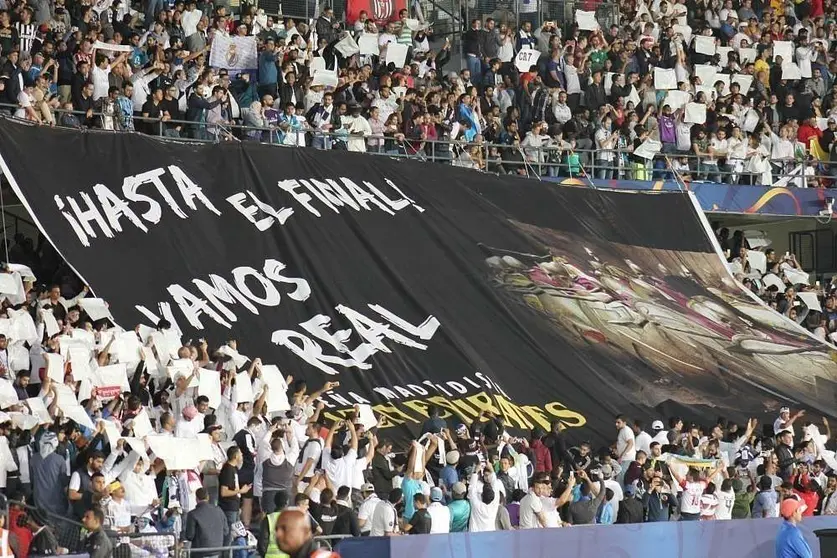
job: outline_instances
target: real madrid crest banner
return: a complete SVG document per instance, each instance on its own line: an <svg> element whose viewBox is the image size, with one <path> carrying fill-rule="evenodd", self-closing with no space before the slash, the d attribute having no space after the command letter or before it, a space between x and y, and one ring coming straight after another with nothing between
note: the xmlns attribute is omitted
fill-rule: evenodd
<svg viewBox="0 0 837 558"><path fill-rule="evenodd" d="M721 260L720 249L692 193L611 191L488 174L446 165L348 152L283 147L253 142L202 144L173 143L142 135L34 127L0 119L0 168L33 220L128 333L138 324L152 332L164 317L180 335L175 342L206 338L213 353L229 339L237 340L238 358L227 352L231 368L246 370L247 359L265 362L262 376L271 393L282 388L282 377L306 380L310 392L332 380L340 385L322 396L325 419L345 418L355 404L371 405L386 436L407 439L437 409L449 425L505 419L505 427L518 433L562 423L574 438L611 442L615 413L642 420L676 415L709 426L720 416L744 425L749 417L772 421L781 405L805 408L810 416L835 415L837 368L833 350L744 290ZM108 318L83 305L90 321L102 328ZM108 164L78 165L93 154ZM173 352L167 340L157 354Z"/></svg>
<svg viewBox="0 0 837 558"><path fill-rule="evenodd" d="M256 38L252 36L224 36L216 34L212 43L210 55L210 66L214 68L222 68L230 70L253 70L258 68Z"/></svg>
<svg viewBox="0 0 837 558"><path fill-rule="evenodd" d="M401 9L407 9L407 0L347 0L346 16L348 23L353 23L359 18L359 14L363 11L367 12L368 17L377 23L394 21L398 20L398 15Z"/></svg>

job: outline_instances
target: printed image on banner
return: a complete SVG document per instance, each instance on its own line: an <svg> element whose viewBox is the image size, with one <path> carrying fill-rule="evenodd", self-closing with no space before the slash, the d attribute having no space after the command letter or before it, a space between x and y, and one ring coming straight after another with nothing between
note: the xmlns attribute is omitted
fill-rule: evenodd
<svg viewBox="0 0 837 558"><path fill-rule="evenodd" d="M258 68L256 38L252 36L222 36L216 34L213 39L210 54L210 66L217 68L222 68L230 70L252 70Z"/></svg>
<svg viewBox="0 0 837 558"><path fill-rule="evenodd" d="M560 422L596 443L612 441L614 414L645 418L677 415L707 425L721 415L742 424L751 416L773 421L778 408L788 404L833 417L837 375L834 351L742 289L729 273L692 194L676 192L622 192L573 187L418 162L387 159L346 152L280 148L248 142L199 145L168 144L142 135L80 134L8 123L0 124L0 161L12 186L34 220L123 327L153 326L166 318L188 339L207 338L214 349L234 338L242 363L228 362L237 373L257 358L273 369L272 382L291 375L314 389L335 380L340 386L323 396L325 419L344 418L356 404L371 406L383 432L397 438L420 429L432 405L450 422L471 422L486 412L504 417L507 428L519 432ZM78 167L78 158L95 151L114 165ZM35 163L44 151L52 156L49 167Z"/></svg>

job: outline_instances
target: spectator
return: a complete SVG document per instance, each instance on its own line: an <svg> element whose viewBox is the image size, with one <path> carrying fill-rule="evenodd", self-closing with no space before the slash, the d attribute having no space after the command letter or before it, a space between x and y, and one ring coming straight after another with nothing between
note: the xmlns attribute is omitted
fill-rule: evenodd
<svg viewBox="0 0 837 558"><path fill-rule="evenodd" d="M430 492L430 503L427 509L431 519L430 534L441 534L450 532L451 524L451 514L449 508L444 505L444 495L441 488L437 487L433 487Z"/></svg>

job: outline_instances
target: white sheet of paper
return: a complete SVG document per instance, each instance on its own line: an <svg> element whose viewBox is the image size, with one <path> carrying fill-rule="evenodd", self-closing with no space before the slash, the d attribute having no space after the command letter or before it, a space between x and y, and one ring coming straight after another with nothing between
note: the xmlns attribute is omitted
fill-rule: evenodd
<svg viewBox="0 0 837 558"><path fill-rule="evenodd" d="M95 426L82 405L75 404L77 405L69 405L61 407L61 411L66 417L71 419L80 425L92 430Z"/></svg>
<svg viewBox="0 0 837 558"><path fill-rule="evenodd" d="M44 355L46 362L47 372L47 376L55 382L63 384L65 375L64 368L65 361L62 355L55 353L45 353Z"/></svg>
<svg viewBox="0 0 837 558"><path fill-rule="evenodd" d="M41 424L48 424L54 422L48 411L42 399L38 397L26 399L26 403L33 415L37 416Z"/></svg>
<svg viewBox="0 0 837 558"><path fill-rule="evenodd" d="M778 288L778 293L781 294L785 292L786 286L782 280L775 274L771 273L765 275L762 279L762 281L766 287L774 286Z"/></svg>
<svg viewBox="0 0 837 558"><path fill-rule="evenodd" d="M60 327L52 312L52 310L48 309L41 309L40 311L42 320L44 324L47 337L52 337L60 332Z"/></svg>
<svg viewBox="0 0 837 558"><path fill-rule="evenodd" d="M34 273L31 268L27 266L22 264L12 263L7 263L8 267L10 271L19 273L23 281L35 281L36 277Z"/></svg>
<svg viewBox="0 0 837 558"><path fill-rule="evenodd" d="M214 456L212 448L212 443L210 435L205 433L199 433L192 444L194 444L197 457L200 461L214 460Z"/></svg>
<svg viewBox="0 0 837 558"><path fill-rule="evenodd" d="M70 349L80 349L88 352L88 354L92 355L90 348L85 342L78 339L74 339L71 337L66 335L62 335L57 337L59 344L60 353L68 360L69 360Z"/></svg>
<svg viewBox="0 0 837 558"><path fill-rule="evenodd" d="M313 58L310 60L309 69L312 73L317 70L326 70L326 62L324 58L319 56Z"/></svg>
<svg viewBox="0 0 837 558"><path fill-rule="evenodd" d="M775 61L778 56L782 56L783 64L793 62L793 58L794 46L792 41L773 41L773 60Z"/></svg>
<svg viewBox="0 0 837 558"><path fill-rule="evenodd" d="M140 439L136 437L125 437L125 443L129 446L131 450L137 453L144 458L147 459L147 453L146 444Z"/></svg>
<svg viewBox="0 0 837 558"><path fill-rule="evenodd" d="M519 51L514 60L515 67L522 73L528 72L531 66L537 65L537 63L541 55L540 51L529 48L524 48Z"/></svg>
<svg viewBox="0 0 837 558"><path fill-rule="evenodd" d="M39 420L37 417L18 412L12 412L8 414L11 417L13 425L23 430L30 430L39 424Z"/></svg>
<svg viewBox="0 0 837 558"><path fill-rule="evenodd" d="M393 63L396 69L400 69L404 66L409 49L408 45L405 45L397 43L388 43L386 50L386 56L385 61L387 65Z"/></svg>
<svg viewBox="0 0 837 558"><path fill-rule="evenodd" d="M90 379L92 375L91 360L90 351L79 347L74 347L69 349L68 360L70 361L74 380L79 381L86 379Z"/></svg>
<svg viewBox="0 0 837 558"><path fill-rule="evenodd" d="M717 77L718 72L715 66L702 64L696 64L694 67L694 75L700 78L703 85L711 87L714 86L716 75Z"/></svg>
<svg viewBox="0 0 837 558"><path fill-rule="evenodd" d="M38 340L37 329L31 315L26 310L16 311L9 309L8 314L12 322L11 335L13 340L24 341L34 345Z"/></svg>
<svg viewBox="0 0 837 558"><path fill-rule="evenodd" d="M700 35L696 35L694 38L694 43L695 51L698 53L711 56L716 54L716 37Z"/></svg>
<svg viewBox="0 0 837 558"><path fill-rule="evenodd" d="M782 80L797 80L802 79L802 74L801 70L797 64L793 63L786 63L782 65Z"/></svg>
<svg viewBox="0 0 837 558"><path fill-rule="evenodd" d="M741 64L746 64L750 62L754 62L757 57L757 49L753 48L739 48L738 51Z"/></svg>
<svg viewBox="0 0 837 558"><path fill-rule="evenodd" d="M95 337L95 333L78 328L74 328L71 332L70 338L77 340L86 344L92 349L96 345Z"/></svg>
<svg viewBox="0 0 837 558"><path fill-rule="evenodd" d="M322 86L336 88L339 83L339 78L336 71L326 70L314 70L312 76L311 86Z"/></svg>
<svg viewBox="0 0 837 558"><path fill-rule="evenodd" d="M766 270L766 257L764 253L756 250L750 250L748 253L747 258L750 264L751 269L759 271L763 275Z"/></svg>
<svg viewBox="0 0 837 558"><path fill-rule="evenodd" d="M351 34L347 34L344 38L337 42L334 47L344 58L348 58L353 55L359 52L359 46L355 41Z"/></svg>
<svg viewBox="0 0 837 558"><path fill-rule="evenodd" d="M654 70L654 87L659 90L673 90L677 89L677 82L675 70L655 67Z"/></svg>
<svg viewBox="0 0 837 558"><path fill-rule="evenodd" d="M358 45L361 55L378 55L380 51L378 43L378 34L365 33L360 36L358 41Z"/></svg>
<svg viewBox="0 0 837 558"><path fill-rule="evenodd" d="M127 368L125 363L119 363L100 367L93 373L92 382L95 387L108 387L119 386L123 392L130 391L130 387L127 375Z"/></svg>
<svg viewBox="0 0 837 558"><path fill-rule="evenodd" d="M156 351L161 364L166 367L170 360L177 357L177 352L180 347L179 346L175 347L170 338L164 332L156 331L151 334L152 344Z"/></svg>
<svg viewBox="0 0 837 558"><path fill-rule="evenodd" d="M22 279L20 274L4 272L0 272L0 295L6 297L10 295L15 296L19 296L23 291Z"/></svg>
<svg viewBox="0 0 837 558"><path fill-rule="evenodd" d="M166 367L167 374L174 381L181 376L188 376L192 374L194 370L194 363L189 359L176 359L171 361L170 365Z"/></svg>
<svg viewBox="0 0 837 558"><path fill-rule="evenodd" d="M366 404L361 404L358 406L359 414L358 421L365 427L366 431L368 431L379 424L370 405Z"/></svg>
<svg viewBox="0 0 837 558"><path fill-rule="evenodd" d="M216 371L203 368L199 370L200 378L197 395L209 397L209 406L214 409L218 409L221 403L222 395L221 390L220 373Z"/></svg>
<svg viewBox="0 0 837 558"><path fill-rule="evenodd" d="M682 35L683 39L688 46L692 42L693 32L691 26L687 25L674 24L672 27L675 34L679 33Z"/></svg>
<svg viewBox="0 0 837 558"><path fill-rule="evenodd" d="M701 103L688 103L685 107L684 122L688 123L703 124L706 122L706 105Z"/></svg>
<svg viewBox="0 0 837 558"><path fill-rule="evenodd" d="M253 395L252 385L249 374L245 371L236 375L236 382L235 386L237 399L238 403L248 402L252 402L254 394Z"/></svg>
<svg viewBox="0 0 837 558"><path fill-rule="evenodd" d="M757 126L760 120L759 114L755 110L751 109L746 113L742 127L742 129L747 132L753 132Z"/></svg>
<svg viewBox="0 0 837 558"><path fill-rule="evenodd" d="M728 63L728 55L733 49L732 47L718 46L716 48L716 52L719 56L719 62L722 67L726 67Z"/></svg>
<svg viewBox="0 0 837 558"><path fill-rule="evenodd" d="M146 370L151 377L159 377L163 369L162 369L153 353L153 349L150 347L142 347L141 351L145 358L144 359Z"/></svg>
<svg viewBox="0 0 837 558"><path fill-rule="evenodd" d="M648 138L633 151L634 155L645 159L650 160L661 151L663 145L659 141Z"/></svg>
<svg viewBox="0 0 837 558"><path fill-rule="evenodd" d="M116 451L115 450L117 443L121 437L121 432L120 430L113 421L100 419L98 422L103 423L105 431L106 436L109 444L111 445L112 451Z"/></svg>
<svg viewBox="0 0 837 558"><path fill-rule="evenodd" d="M814 292L797 292L797 297L801 299L805 305L810 311L814 311L821 312L822 310L817 294Z"/></svg>
<svg viewBox="0 0 837 558"><path fill-rule="evenodd" d="M82 308L93 321L97 321L103 319L108 319L112 322L115 322L104 300L100 298L84 298L79 300L79 304Z"/></svg>
<svg viewBox="0 0 837 558"><path fill-rule="evenodd" d="M611 95L612 90L613 80L615 73L613 72L605 72L604 80L603 80L605 92L607 95Z"/></svg>
<svg viewBox="0 0 837 558"><path fill-rule="evenodd" d="M600 28L599 24L597 20L595 11L586 11L576 9L575 14L576 22L580 30L595 31Z"/></svg>
<svg viewBox="0 0 837 558"><path fill-rule="evenodd" d="M187 470L196 468L200 465L200 461L197 450L197 439L177 438L166 436L149 436L146 440L151 450L155 456L161 459L165 462L167 468L171 470Z"/></svg>
<svg viewBox="0 0 837 558"><path fill-rule="evenodd" d="M731 83L735 83L739 84L741 94L746 96L751 86L754 79L753 76L744 74L734 74L731 79Z"/></svg>
<svg viewBox="0 0 837 558"><path fill-rule="evenodd" d="M30 351L19 342L18 343L14 343L8 346L9 356L9 365L13 372L14 371L31 370Z"/></svg>
<svg viewBox="0 0 837 558"><path fill-rule="evenodd" d="M236 350L232 348L227 345L223 345L218 349L218 353L231 358L234 363L236 368L240 368L246 365L250 361L249 357L242 355Z"/></svg>
<svg viewBox="0 0 837 558"><path fill-rule="evenodd" d="M287 391L288 387L284 377L279 369L276 365L263 365L261 367L261 376L264 382L269 388L266 403L268 413L284 411L290 410L291 407L287 397Z"/></svg>
<svg viewBox="0 0 837 558"><path fill-rule="evenodd" d="M786 278L793 284L809 284L810 282L809 274L807 272L801 271L795 269L787 268L783 268L783 272Z"/></svg>
<svg viewBox="0 0 837 558"><path fill-rule="evenodd" d="M19 403L19 399L12 383L5 379L0 379L0 409L4 409L11 406Z"/></svg>
<svg viewBox="0 0 837 558"><path fill-rule="evenodd" d="M132 330L116 334L114 341L111 346L111 353L117 357L118 362L130 363L135 364L139 362L142 345L135 332Z"/></svg>
<svg viewBox="0 0 837 558"><path fill-rule="evenodd" d="M631 85L631 90L628 97L624 98L626 107L628 103L633 103L635 108L640 104L640 98L636 88L634 85Z"/></svg>
<svg viewBox="0 0 837 558"><path fill-rule="evenodd" d="M673 112L685 106L691 99L690 93L686 91L676 90L670 90L666 96L663 105L668 104L671 108Z"/></svg>
<svg viewBox="0 0 837 558"><path fill-rule="evenodd" d="M134 435L139 438L143 438L153 432L153 428L150 421L148 414L144 407L134 418L132 428Z"/></svg>

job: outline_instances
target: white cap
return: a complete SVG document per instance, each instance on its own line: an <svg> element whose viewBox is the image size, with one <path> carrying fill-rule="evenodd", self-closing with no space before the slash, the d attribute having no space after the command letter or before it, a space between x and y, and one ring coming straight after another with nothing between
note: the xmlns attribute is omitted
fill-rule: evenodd
<svg viewBox="0 0 837 558"><path fill-rule="evenodd" d="M658 420L654 420L651 426L652 430L659 431L664 429L664 425L662 421Z"/></svg>

